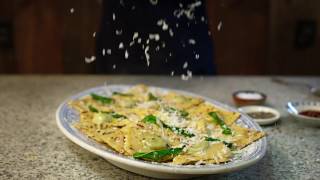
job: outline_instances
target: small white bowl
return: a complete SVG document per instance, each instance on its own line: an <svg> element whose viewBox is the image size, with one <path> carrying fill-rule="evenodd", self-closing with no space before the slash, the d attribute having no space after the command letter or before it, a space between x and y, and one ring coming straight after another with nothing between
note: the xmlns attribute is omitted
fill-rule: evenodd
<svg viewBox="0 0 320 180"><path fill-rule="evenodd" d="M249 113L256 112L269 112L275 115L273 116L275 117L264 119L256 119L251 117L252 119L260 125L267 125L272 124L279 120L280 118L280 112L275 109L269 107L263 106L246 106L239 108L239 112L240 111L247 114Z"/></svg>
<svg viewBox="0 0 320 180"><path fill-rule="evenodd" d="M320 111L320 102L288 102L286 106L286 108L290 115L292 115L295 119L304 124L312 126L320 127L320 118L310 117L298 114L301 112L307 110L315 110Z"/></svg>

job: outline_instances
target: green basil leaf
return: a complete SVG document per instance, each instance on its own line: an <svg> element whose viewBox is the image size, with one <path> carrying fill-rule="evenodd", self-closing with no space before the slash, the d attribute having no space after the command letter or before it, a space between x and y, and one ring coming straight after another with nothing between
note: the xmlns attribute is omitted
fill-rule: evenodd
<svg viewBox="0 0 320 180"><path fill-rule="evenodd" d="M223 141L222 141L227 147L232 149L234 146L232 145L234 144L229 142Z"/></svg>
<svg viewBox="0 0 320 180"><path fill-rule="evenodd" d="M142 159L151 161L155 161L160 162L164 160L169 157L172 158L177 155L181 153L183 149L184 148L171 148L169 149L159 150L146 153L141 152L137 152L133 154L133 157L137 159Z"/></svg>
<svg viewBox="0 0 320 180"><path fill-rule="evenodd" d="M162 122L164 128L170 129L172 132L182 135L186 137L194 137L195 135L182 128L177 127L173 127L166 124Z"/></svg>
<svg viewBox="0 0 320 180"><path fill-rule="evenodd" d="M231 129L225 125L221 128L223 128L223 132L222 133L226 135L231 135L232 133Z"/></svg>
<svg viewBox="0 0 320 180"><path fill-rule="evenodd" d="M153 115L149 115L145 117L144 116L143 122L147 123L151 123L156 124L157 120L157 117Z"/></svg>
<svg viewBox="0 0 320 180"><path fill-rule="evenodd" d="M113 102L113 99L111 98L106 97L98 95L99 94L91 93L91 97L95 100L103 104L109 104Z"/></svg>
<svg viewBox="0 0 320 180"><path fill-rule="evenodd" d="M120 118L128 118L126 116L119 114L113 112L112 115L112 117L117 119Z"/></svg>
<svg viewBox="0 0 320 180"><path fill-rule="evenodd" d="M119 114L115 112L110 111L112 112L108 112L102 111L102 113L109 114L114 118L116 119L121 118L128 118L126 116Z"/></svg>
<svg viewBox="0 0 320 180"><path fill-rule="evenodd" d="M182 110L180 110L180 115L185 118L186 117L190 114L186 111Z"/></svg>
<svg viewBox="0 0 320 180"><path fill-rule="evenodd" d="M205 137L205 141L209 141L212 142L216 141L223 142L223 144L224 144L229 148L233 148L233 143L228 142L224 141L221 140L217 138Z"/></svg>
<svg viewBox="0 0 320 180"><path fill-rule="evenodd" d="M230 129L218 115L216 112L210 112L208 113L210 117L211 116L213 120L216 124L220 125L220 126L223 130L223 132L222 133L226 135L231 135L232 133L231 129Z"/></svg>
<svg viewBox="0 0 320 180"><path fill-rule="evenodd" d="M148 98L149 101L155 101L159 99L151 93L149 91Z"/></svg>
<svg viewBox="0 0 320 180"><path fill-rule="evenodd" d="M112 116L112 117L116 119L121 118L128 118L126 116L119 114L118 114L114 112L107 112L103 111L100 113L109 114ZM90 107L88 107L90 111L95 113L99 113L100 111L91 105L88 106Z"/></svg>
<svg viewBox="0 0 320 180"><path fill-rule="evenodd" d="M162 124L164 128L166 128L170 130L175 133L182 135L186 137L191 137L195 136L195 135L182 128L176 127L172 127L168 125L161 121ZM150 123L155 124L157 123L157 117L153 115L149 115L143 118L145 119L141 120L146 123Z"/></svg>
<svg viewBox="0 0 320 180"><path fill-rule="evenodd" d="M130 97L134 95L129 93L128 93L114 92L113 91L113 95L126 96Z"/></svg>
<svg viewBox="0 0 320 180"><path fill-rule="evenodd" d="M186 118L189 114L187 111L183 110L179 110L172 107L165 107L165 110L171 113L177 112L181 117Z"/></svg>
<svg viewBox="0 0 320 180"><path fill-rule="evenodd" d="M221 141L221 140L217 138L205 137L205 141L209 141L212 142L217 141Z"/></svg>
<svg viewBox="0 0 320 180"><path fill-rule="evenodd" d="M99 113L98 112L100 111L94 107L90 105L88 107L91 112Z"/></svg>
<svg viewBox="0 0 320 180"><path fill-rule="evenodd" d="M169 112L172 113L177 111L175 108L171 107L165 107L164 110Z"/></svg>

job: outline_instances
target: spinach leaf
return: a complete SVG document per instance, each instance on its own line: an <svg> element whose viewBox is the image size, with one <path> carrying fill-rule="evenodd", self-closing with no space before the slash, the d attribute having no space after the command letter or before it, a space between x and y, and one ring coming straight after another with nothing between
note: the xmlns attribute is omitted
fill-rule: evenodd
<svg viewBox="0 0 320 180"><path fill-rule="evenodd" d="M128 118L126 116L119 114L118 114L114 112L109 112L101 111L101 113L108 114L109 114L114 118L116 119L121 118ZM100 111L91 105L88 106L88 107L90 111L96 113L100 113Z"/></svg>
<svg viewBox="0 0 320 180"><path fill-rule="evenodd" d="M145 117L144 116L143 122L147 123L151 123L156 124L157 120L157 117L153 115L149 115Z"/></svg>
<svg viewBox="0 0 320 180"><path fill-rule="evenodd" d="M217 138L205 137L205 141L209 141L212 142L217 141L221 141L221 140Z"/></svg>
<svg viewBox="0 0 320 180"><path fill-rule="evenodd" d="M186 117L190 114L186 111L182 110L180 110L180 115L185 118Z"/></svg>
<svg viewBox="0 0 320 180"><path fill-rule="evenodd" d="M150 91L148 95L148 100L151 101L155 101L159 99L151 93Z"/></svg>
<svg viewBox="0 0 320 180"><path fill-rule="evenodd" d="M165 107L164 110L169 112L172 113L177 111L175 108L171 107Z"/></svg>
<svg viewBox="0 0 320 180"><path fill-rule="evenodd" d="M165 110L171 113L177 112L181 117L186 118L189 114L187 111L183 110L179 110L172 107L165 107Z"/></svg>
<svg viewBox="0 0 320 180"><path fill-rule="evenodd" d="M195 135L182 128L177 127L173 127L166 124L162 121L161 122L164 128L166 128L170 130L175 133L182 135L186 137L191 137L195 136ZM146 123L150 123L155 124L157 123L157 117L153 115L149 115L143 118L145 119L141 120Z"/></svg>
<svg viewBox="0 0 320 180"><path fill-rule="evenodd" d="M184 136L187 137L194 137L195 135L182 128L177 127L173 127L166 124L162 122L164 128L170 129L171 131Z"/></svg>
<svg viewBox="0 0 320 180"><path fill-rule="evenodd" d="M95 100L103 104L109 104L113 102L113 99L111 98L106 97L98 95L99 94L91 93L91 97Z"/></svg>
<svg viewBox="0 0 320 180"><path fill-rule="evenodd" d="M208 141L212 142L216 141L223 142L223 144L224 144L229 148L233 148L233 143L228 142L224 141L222 141L222 140L217 138L205 137L205 141Z"/></svg>
<svg viewBox="0 0 320 180"><path fill-rule="evenodd" d="M113 95L126 96L130 97L134 95L129 93L128 93L114 92L113 91Z"/></svg>
<svg viewBox="0 0 320 180"><path fill-rule="evenodd" d="M211 116L213 120L216 124L220 125L220 126L223 130L223 132L222 133L226 135L231 135L232 133L231 129L230 129L218 115L216 112L210 112L208 113L210 117Z"/></svg>
<svg viewBox="0 0 320 180"><path fill-rule="evenodd" d="M221 126L223 130L223 132L221 133L228 135L232 134L232 133L231 129L224 124L224 125Z"/></svg>
<svg viewBox="0 0 320 180"><path fill-rule="evenodd" d="M172 158L177 155L181 153L183 149L184 148L168 148L170 149L166 149L154 151L147 153L141 152L137 152L133 154L133 157L137 159L142 159L151 161L155 161L160 162L167 159L168 158Z"/></svg>
<svg viewBox="0 0 320 180"><path fill-rule="evenodd" d="M112 116L112 118L118 119L119 118L128 118L125 116L112 111L109 112L103 111L100 113L108 114Z"/></svg>
<svg viewBox="0 0 320 180"><path fill-rule="evenodd" d="M116 119L121 118L128 118L125 116L120 114L114 113L116 112L111 112L112 117Z"/></svg>
<svg viewBox="0 0 320 180"><path fill-rule="evenodd" d="M91 112L99 113L98 112L100 111L94 107L90 105L88 107Z"/></svg>

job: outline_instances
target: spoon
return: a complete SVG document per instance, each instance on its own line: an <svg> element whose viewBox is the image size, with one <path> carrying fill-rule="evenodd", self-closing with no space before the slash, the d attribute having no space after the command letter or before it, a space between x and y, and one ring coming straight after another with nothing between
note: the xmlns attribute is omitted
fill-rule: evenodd
<svg viewBox="0 0 320 180"><path fill-rule="evenodd" d="M299 82L290 82L277 78L272 78L271 80L276 83L277 83L289 86L297 86L304 87L308 88L310 93L318 97L320 97L320 87L316 87L311 85L307 83Z"/></svg>

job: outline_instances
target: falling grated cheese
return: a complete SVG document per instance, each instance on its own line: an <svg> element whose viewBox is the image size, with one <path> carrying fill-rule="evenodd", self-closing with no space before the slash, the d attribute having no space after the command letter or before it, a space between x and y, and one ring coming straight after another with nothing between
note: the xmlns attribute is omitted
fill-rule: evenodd
<svg viewBox="0 0 320 180"><path fill-rule="evenodd" d="M169 34L171 37L175 35L174 34L172 30L173 29L169 29Z"/></svg>
<svg viewBox="0 0 320 180"><path fill-rule="evenodd" d="M115 30L116 35L121 35L122 34L122 30Z"/></svg>
<svg viewBox="0 0 320 180"><path fill-rule="evenodd" d="M222 22L220 20L217 27L218 32L219 31L222 29Z"/></svg>
<svg viewBox="0 0 320 180"><path fill-rule="evenodd" d="M144 50L147 63L147 66L151 65L150 64L150 60L149 62L150 58L150 55L148 54L149 48L149 46L146 46L145 51Z"/></svg>
<svg viewBox="0 0 320 180"><path fill-rule="evenodd" d="M194 39L190 39L188 40L189 44L193 44L192 45L196 44L196 41Z"/></svg>
<svg viewBox="0 0 320 180"><path fill-rule="evenodd" d="M126 49L125 51L125 59L128 59L129 55L128 51Z"/></svg>
<svg viewBox="0 0 320 180"><path fill-rule="evenodd" d="M175 71L171 71L171 76L174 76Z"/></svg>
<svg viewBox="0 0 320 180"><path fill-rule="evenodd" d="M96 57L94 56L89 57L91 58L85 57L85 62L89 64L90 63L94 62L96 59Z"/></svg>
<svg viewBox="0 0 320 180"><path fill-rule="evenodd" d="M112 15L112 18L114 22L116 18L116 17L114 12Z"/></svg>
<svg viewBox="0 0 320 180"><path fill-rule="evenodd" d="M186 69L188 66L188 62L185 62L183 65L183 69Z"/></svg>
<svg viewBox="0 0 320 180"><path fill-rule="evenodd" d="M149 2L153 5L157 5L158 4L158 0L149 0Z"/></svg>
<svg viewBox="0 0 320 180"><path fill-rule="evenodd" d="M123 49L124 47L123 43L121 41L119 44L119 49Z"/></svg>
<svg viewBox="0 0 320 180"><path fill-rule="evenodd" d="M164 31L168 30L168 26L169 27L165 20L164 19L160 19L159 21L158 19L157 25L162 27L163 32Z"/></svg>
<svg viewBox="0 0 320 180"><path fill-rule="evenodd" d="M184 9L183 10L183 6L180 6L181 9L178 9L174 11L174 16L176 16L178 18L182 17L183 15L190 20L194 19L194 12L195 8L201 6L202 2L201 1L197 1L188 5L188 8Z"/></svg>
<svg viewBox="0 0 320 180"><path fill-rule="evenodd" d="M159 41L160 39L160 35L158 34L149 34L149 39L152 40ZM149 43L149 41L146 42Z"/></svg>

